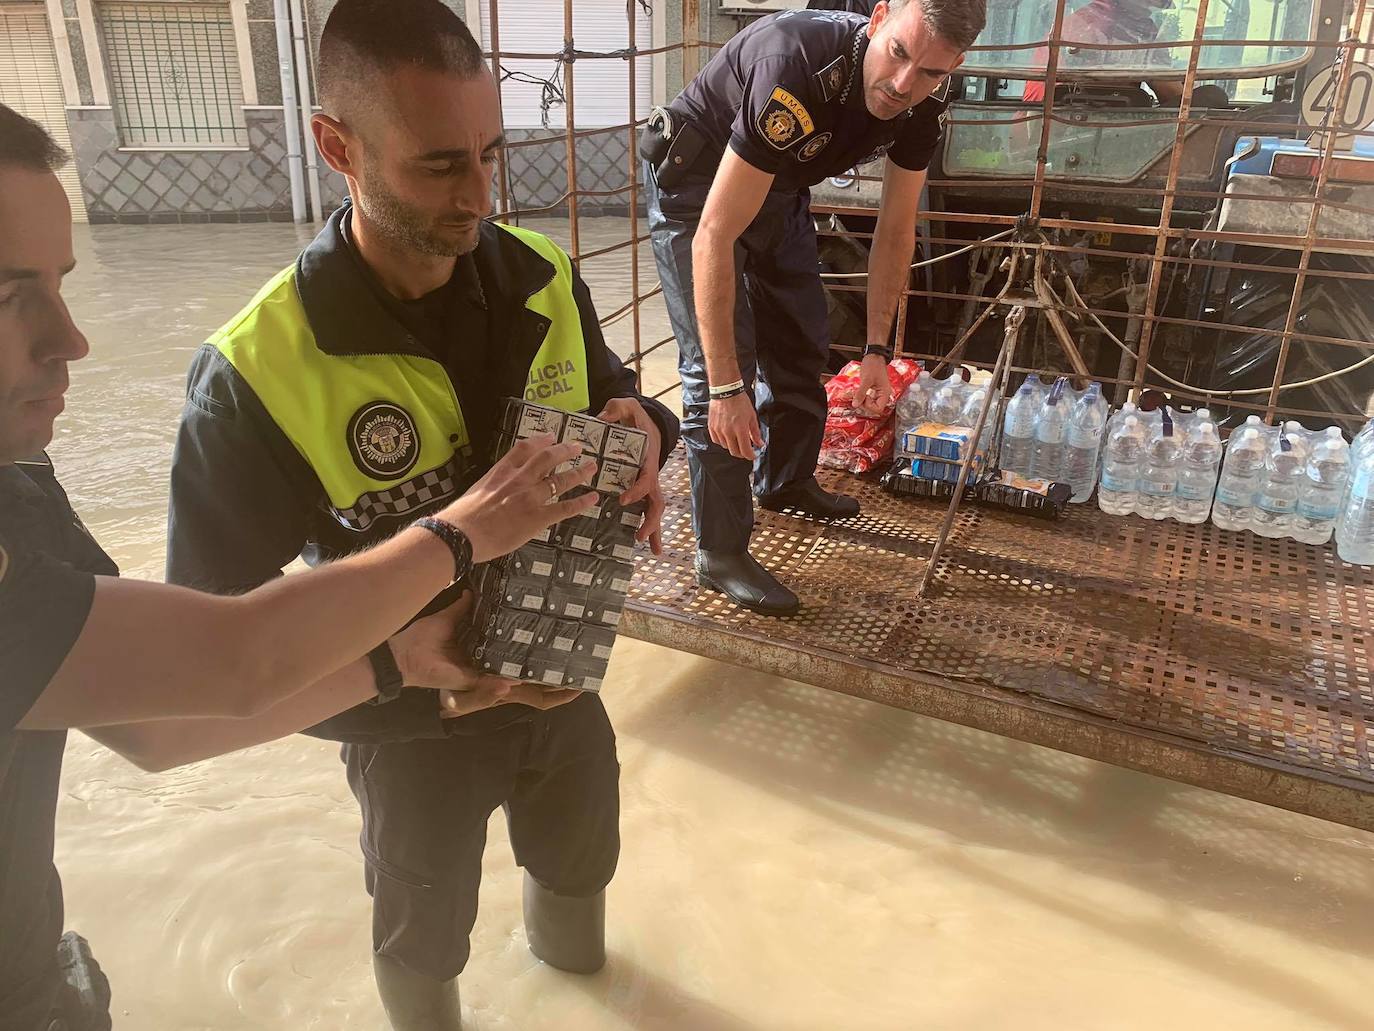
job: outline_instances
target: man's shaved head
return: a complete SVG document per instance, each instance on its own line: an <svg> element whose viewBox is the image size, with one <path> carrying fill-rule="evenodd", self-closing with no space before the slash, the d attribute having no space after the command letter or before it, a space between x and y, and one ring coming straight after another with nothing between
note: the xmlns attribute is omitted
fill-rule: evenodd
<svg viewBox="0 0 1374 1031"><path fill-rule="evenodd" d="M321 105L325 113L358 129L378 97L377 90L381 76L405 68L453 73L465 78L479 74L484 68L481 49L462 20L439 0L339 0L326 21L320 44L318 74Z"/></svg>
<svg viewBox="0 0 1374 1031"><path fill-rule="evenodd" d="M312 117L312 128L320 154L330 167L346 177L354 206L351 227L358 242L376 258L382 247L403 263L428 267L418 278L447 278L455 257L470 252L478 243L482 219L491 211L491 179L503 141L497 80L483 61L480 48L463 22L441 0L339 0L326 22L321 41L318 72L323 112ZM388 288L404 297L412 282L387 282Z"/></svg>

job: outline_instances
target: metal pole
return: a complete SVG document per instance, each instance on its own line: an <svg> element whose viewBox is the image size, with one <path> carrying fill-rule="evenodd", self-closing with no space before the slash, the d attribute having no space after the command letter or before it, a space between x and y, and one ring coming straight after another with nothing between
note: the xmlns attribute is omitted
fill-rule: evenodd
<svg viewBox="0 0 1374 1031"><path fill-rule="evenodd" d="M564 0L564 41L563 72L565 103L567 199L570 235L570 255L574 263L578 263L580 256L577 195L577 164L575 126L574 75L573 0Z"/></svg>
<svg viewBox="0 0 1374 1031"><path fill-rule="evenodd" d="M1292 298L1286 319L1265 416L1266 422L1272 423L1275 416L1284 373L1292 341L1291 333L1295 329L1322 210L1332 159L1340 137L1341 122L1344 117L1344 108L1349 96L1359 28L1364 20L1367 0L1359 0L1346 38L1342 41L1337 59L1340 65L1328 131L1323 140L1322 154L1314 190L1315 202L1312 206L1295 279Z"/></svg>
<svg viewBox="0 0 1374 1031"><path fill-rule="evenodd" d="M627 167L629 191L630 256L631 266L631 314L633 347L631 356L637 387L642 393L643 387L643 366L641 350L640 294L638 217L637 212L639 167L637 153L637 90L636 59L637 41L635 0L627 0L628 49L628 87L629 91L628 114Z"/></svg>
<svg viewBox="0 0 1374 1031"><path fill-rule="evenodd" d="M1045 169L1048 159L1048 148L1051 132L1054 94L1057 86L1061 36L1065 11L1065 0L1056 0L1047 63L1040 132L1029 216L1033 220L1038 220L1041 210L1044 187Z"/></svg>
<svg viewBox="0 0 1374 1031"><path fill-rule="evenodd" d="M1170 238L1169 234L1191 110L1191 97L1195 84L1210 0L1199 0L1194 33L1178 116L1178 122L1161 209L1160 229L1150 267L1149 284L1135 372L1135 389L1143 388L1155 326L1154 318L1163 276L1163 261Z"/></svg>
<svg viewBox="0 0 1374 1031"><path fill-rule="evenodd" d="M1026 314L1026 308L1018 303L1010 311L1005 321L1004 339L977 419L971 435L972 447L975 452L982 435L986 420L994 399L994 387L1005 380L1004 370L1010 359ZM971 454L960 463L960 474L942 525L937 537L930 559L916 591L918 597L925 596L951 532L973 463Z"/></svg>
<svg viewBox="0 0 1374 1031"><path fill-rule="evenodd" d="M307 221L300 133L292 53L291 33L287 0L274 0L274 16L282 97L283 118L286 141L286 158L292 205L293 222L300 223Z"/></svg>
<svg viewBox="0 0 1374 1031"><path fill-rule="evenodd" d="M684 0L682 11L682 36L684 47L682 57L682 77L684 86L695 78L700 68L700 0Z"/></svg>
<svg viewBox="0 0 1374 1031"><path fill-rule="evenodd" d="M895 322L893 339L895 355L903 356L909 301L911 294L911 280L912 272L908 269L905 275L902 291L899 296Z"/></svg>
<svg viewBox="0 0 1374 1031"><path fill-rule="evenodd" d="M501 92L502 75L500 61L499 0L489 0L488 11L488 28L491 51L490 59L492 72L497 84L498 114L504 126L503 103ZM506 147L502 146L497 153L497 172L499 204L501 222L508 222L508 212L511 205L507 187L509 158Z"/></svg>
<svg viewBox="0 0 1374 1031"><path fill-rule="evenodd" d="M306 181L308 185L314 221L323 221L325 216L323 208L317 151L311 126L314 112L311 90L310 65L302 0L290 0L300 111L303 128L303 149Z"/></svg>

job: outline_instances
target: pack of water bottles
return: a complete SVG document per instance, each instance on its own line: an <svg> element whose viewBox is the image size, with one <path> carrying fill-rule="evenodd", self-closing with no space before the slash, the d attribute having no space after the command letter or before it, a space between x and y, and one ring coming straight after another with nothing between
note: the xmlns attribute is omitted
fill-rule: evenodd
<svg viewBox="0 0 1374 1031"><path fill-rule="evenodd" d="M995 398L981 433L975 441L974 432L980 411L992 386L988 384L974 385L958 373L938 382L928 371L922 371L899 398L896 411L897 444L896 449L898 463L908 463L913 478L954 484L959 478L959 462L966 460L973 462L969 483L976 483L989 466L988 457L995 437L999 404Z"/></svg>
<svg viewBox="0 0 1374 1031"><path fill-rule="evenodd" d="M1335 530L1337 553L1344 561L1361 565L1374 565L1374 420L1370 420L1356 436L1350 446L1348 457L1350 471Z"/></svg>
<svg viewBox="0 0 1374 1031"><path fill-rule="evenodd" d="M1314 545L1326 544L1335 535L1340 558L1353 563L1374 565L1374 421L1367 425L1350 445L1338 427L1312 431L1293 421L1270 427L1253 415L1232 432L1224 448L1208 409L1186 414L1167 406L1145 413L1129 402L1112 418L1107 430L1098 495L1101 509L1110 514L1130 514L1197 524L1209 519L1220 529L1251 532L1270 539L1288 538Z"/></svg>
<svg viewBox="0 0 1374 1031"><path fill-rule="evenodd" d="M1061 377L1048 387L1032 372L1022 383L1006 405L998 467L1004 472L1026 480L1068 484L1071 490L1070 501L1081 504L1090 498L1097 476L1098 457L1109 408L1099 383L1093 381L1082 391L1074 390L1067 378Z"/></svg>
<svg viewBox="0 0 1374 1031"><path fill-rule="evenodd" d="M1374 422L1367 425L1349 445L1338 427L1312 432L1294 421L1270 428L1253 415L1230 435L1211 517L1216 526L1230 530L1249 530L1266 538L1290 538L1313 545L1326 544L1335 534L1340 557L1356 564L1374 564L1374 430Z"/></svg>
<svg viewBox="0 0 1374 1031"><path fill-rule="evenodd" d="M1173 519L1182 523L1199 524L1207 520L1217 482L1222 449L1218 428L1208 409L1187 412L1165 405L1147 412L1128 402L1111 418L1106 429L1097 502L1103 512L1116 515L1134 514L1153 520Z"/></svg>

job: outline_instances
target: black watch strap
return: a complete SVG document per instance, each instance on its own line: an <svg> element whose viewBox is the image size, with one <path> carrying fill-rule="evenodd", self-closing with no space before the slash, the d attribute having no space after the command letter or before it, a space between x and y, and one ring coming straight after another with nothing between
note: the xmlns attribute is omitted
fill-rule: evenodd
<svg viewBox="0 0 1374 1031"><path fill-rule="evenodd" d="M426 530L438 536L449 548L452 553L455 564L453 582L461 581L472 569L472 545L466 534L450 523L433 517L425 517L415 521L412 525Z"/></svg>
<svg viewBox="0 0 1374 1031"><path fill-rule="evenodd" d="M865 345L862 354L863 357L873 354L880 355L887 362L891 362L893 358L893 349L887 345L881 344L870 343Z"/></svg>
<svg viewBox="0 0 1374 1031"><path fill-rule="evenodd" d="M404 686L404 681L393 652L388 642L385 641L367 654L373 670L377 695L371 700L372 704L380 704L396 700Z"/></svg>

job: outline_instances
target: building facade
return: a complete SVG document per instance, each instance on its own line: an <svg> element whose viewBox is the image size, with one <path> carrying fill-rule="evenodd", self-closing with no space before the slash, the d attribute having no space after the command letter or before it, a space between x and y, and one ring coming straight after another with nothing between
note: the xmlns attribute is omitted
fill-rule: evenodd
<svg viewBox="0 0 1374 1031"><path fill-rule="evenodd" d="M152 223L289 221L292 217L286 118L302 123L300 110L283 108L277 25L272 0L0 0L0 101L43 123L75 159L62 175L77 218L96 223ZM503 58L503 113L511 148L505 182L509 208L526 212L563 210L568 184L563 89L557 60ZM576 150L580 213L623 213L627 200L631 133L623 130L578 138ZM625 59L578 59L573 66L577 131L629 122L631 86ZM549 53L563 50L562 2L555 0L497 7L502 52ZM573 32L578 50L612 54L630 46L624 0L577 0ZM667 93L666 60L637 59L633 111L640 118ZM334 0L296 0L308 64ZM488 48L491 42L489 0L447 0ZM665 10L636 10L636 47L662 46ZM338 206L347 191L343 179L318 162L321 217Z"/></svg>

